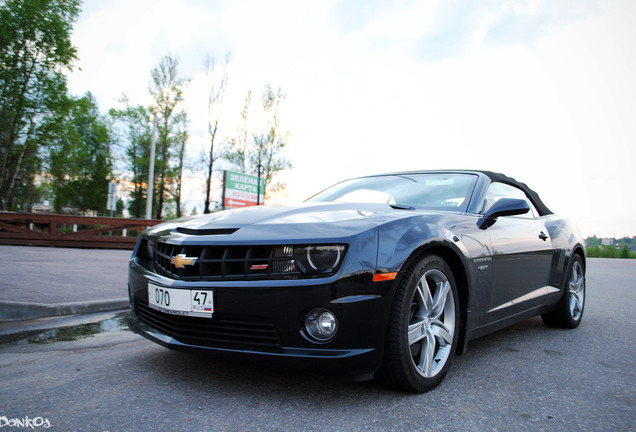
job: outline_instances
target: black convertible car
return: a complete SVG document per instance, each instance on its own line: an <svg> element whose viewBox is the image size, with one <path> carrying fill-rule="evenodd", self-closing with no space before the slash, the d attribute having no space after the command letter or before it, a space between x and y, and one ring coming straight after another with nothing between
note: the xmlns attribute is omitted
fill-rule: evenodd
<svg viewBox="0 0 636 432"><path fill-rule="evenodd" d="M132 312L128 317L129 328L151 340L176 350L203 351L326 371L359 380L376 377L399 389L418 392L430 390L445 377L454 355L465 351L468 341L539 314L547 325L572 329L580 323L585 301L585 256L583 240L571 221L554 215L527 186L499 173L449 170L400 173L358 178L340 183L295 206L262 206L226 211L167 222L144 231L133 253L129 271L129 292Z"/></svg>

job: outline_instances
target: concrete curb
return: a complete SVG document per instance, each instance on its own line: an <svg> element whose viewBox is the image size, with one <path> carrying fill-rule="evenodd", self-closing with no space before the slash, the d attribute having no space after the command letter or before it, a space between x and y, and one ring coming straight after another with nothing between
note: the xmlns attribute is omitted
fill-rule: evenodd
<svg viewBox="0 0 636 432"><path fill-rule="evenodd" d="M103 312L125 309L130 306L128 298L119 298L117 299L80 302L48 304L7 301L0 301L0 321L10 321L27 320L57 316Z"/></svg>

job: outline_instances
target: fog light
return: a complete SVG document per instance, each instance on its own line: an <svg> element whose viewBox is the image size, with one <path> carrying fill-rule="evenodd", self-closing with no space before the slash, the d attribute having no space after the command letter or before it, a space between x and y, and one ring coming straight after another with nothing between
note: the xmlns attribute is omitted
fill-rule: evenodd
<svg viewBox="0 0 636 432"><path fill-rule="evenodd" d="M325 309L314 309L305 317L305 327L309 336L318 341L323 342L330 340L335 336L338 327L337 320L334 314Z"/></svg>

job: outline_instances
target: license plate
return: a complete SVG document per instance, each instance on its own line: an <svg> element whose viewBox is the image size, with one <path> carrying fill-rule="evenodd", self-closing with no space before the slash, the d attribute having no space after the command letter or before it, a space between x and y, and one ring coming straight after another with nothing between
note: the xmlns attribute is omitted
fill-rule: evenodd
<svg viewBox="0 0 636 432"><path fill-rule="evenodd" d="M194 290L169 288L149 283L148 284L148 303L151 308L170 314L211 318L214 312L213 291L209 290Z"/></svg>

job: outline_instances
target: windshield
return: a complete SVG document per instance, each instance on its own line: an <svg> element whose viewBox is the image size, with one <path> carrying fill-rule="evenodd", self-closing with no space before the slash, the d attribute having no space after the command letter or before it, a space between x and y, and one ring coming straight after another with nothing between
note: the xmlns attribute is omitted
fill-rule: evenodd
<svg viewBox="0 0 636 432"><path fill-rule="evenodd" d="M473 174L445 173L422 173L420 174L388 175L353 179L339 183L321 192L306 201L311 202L332 202L383 203L402 208L409 208L460 211L466 211L471 194L478 177Z"/></svg>

